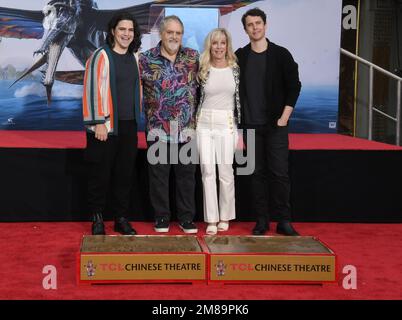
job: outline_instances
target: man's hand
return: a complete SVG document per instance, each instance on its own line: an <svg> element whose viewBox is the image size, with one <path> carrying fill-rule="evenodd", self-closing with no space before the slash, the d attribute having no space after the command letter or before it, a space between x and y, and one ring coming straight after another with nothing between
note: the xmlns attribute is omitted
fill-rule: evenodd
<svg viewBox="0 0 402 320"><path fill-rule="evenodd" d="M97 124L95 127L95 138L101 141L106 141L108 136L108 134L107 129L105 124Z"/></svg>
<svg viewBox="0 0 402 320"><path fill-rule="evenodd" d="M279 127L283 127L287 126L288 122L288 120L280 118L279 120L278 118L277 125Z"/></svg>
<svg viewBox="0 0 402 320"><path fill-rule="evenodd" d="M282 127L287 126L288 124L289 119L293 111L293 107L287 106L284 109L283 113L280 118L279 118L277 122L277 126Z"/></svg>

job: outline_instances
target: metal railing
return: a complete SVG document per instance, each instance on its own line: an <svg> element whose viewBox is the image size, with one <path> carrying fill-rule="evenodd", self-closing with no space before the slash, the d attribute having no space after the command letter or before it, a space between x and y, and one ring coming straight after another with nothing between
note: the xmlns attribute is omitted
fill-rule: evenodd
<svg viewBox="0 0 402 320"><path fill-rule="evenodd" d="M341 48L341 53L357 61L369 66L369 118L368 139L373 141L373 113L376 112L393 121L396 122L396 145L400 145L401 118L401 98L402 82L402 78L362 58L346 50ZM387 76L388 77L397 81L397 99L396 118L374 107L373 103L374 97L373 91L374 83L374 70L375 70Z"/></svg>

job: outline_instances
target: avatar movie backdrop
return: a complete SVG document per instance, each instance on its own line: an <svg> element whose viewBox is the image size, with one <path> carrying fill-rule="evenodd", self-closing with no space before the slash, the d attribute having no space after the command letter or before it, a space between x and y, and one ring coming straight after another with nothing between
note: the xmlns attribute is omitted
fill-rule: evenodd
<svg viewBox="0 0 402 320"><path fill-rule="evenodd" d="M78 131L83 130L81 106L83 73L85 62L93 51L105 42L106 24L115 12L122 9L130 11L137 19L143 32L141 52L156 45L159 40L157 29L158 23L164 15L177 14L183 21L185 26L184 45L202 51L204 38L210 30L218 26L227 28L232 33L234 50L247 44L248 40L241 23L241 17L249 9L259 7L268 14L268 39L289 49L298 64L303 89L290 124L291 132L306 133L335 133L337 125L339 82L339 58L341 23L341 0L278 0L256 1L181 1L91 0L0 0L0 130L47 130ZM140 128L144 125L142 118Z"/></svg>

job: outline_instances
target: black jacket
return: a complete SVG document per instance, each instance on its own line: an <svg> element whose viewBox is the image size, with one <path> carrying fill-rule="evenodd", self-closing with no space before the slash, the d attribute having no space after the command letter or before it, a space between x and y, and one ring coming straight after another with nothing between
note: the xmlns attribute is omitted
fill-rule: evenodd
<svg viewBox="0 0 402 320"><path fill-rule="evenodd" d="M294 60L292 56L288 50L271 42L267 38L268 44L266 69L267 67L266 88L266 100L268 104L268 117L272 126L276 126L277 121L281 116L285 106L295 107L301 88L301 84L299 80L298 65ZM243 112L242 117L242 125L246 126L250 124L244 123L244 109L247 108L247 95L245 82L245 78L248 56L251 50L251 43L246 46L238 49L235 53L238 59L238 63L240 67L240 100Z"/></svg>

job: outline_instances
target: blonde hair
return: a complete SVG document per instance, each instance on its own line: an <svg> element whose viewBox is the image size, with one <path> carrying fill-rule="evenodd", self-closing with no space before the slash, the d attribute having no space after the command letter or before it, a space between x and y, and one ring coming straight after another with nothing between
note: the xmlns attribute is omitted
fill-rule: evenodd
<svg viewBox="0 0 402 320"><path fill-rule="evenodd" d="M199 81L202 82L206 80L209 71L211 66L211 50L212 42L220 35L224 35L226 39L226 58L229 67L233 67L237 65L237 59L233 51L231 37L229 32L224 28L216 28L209 33L205 39L204 44L204 50L200 57L200 66L198 76Z"/></svg>

